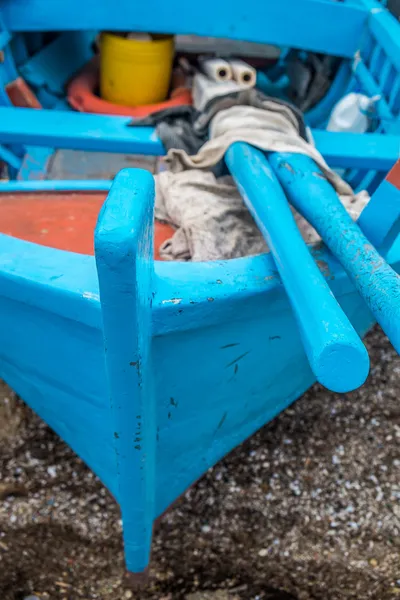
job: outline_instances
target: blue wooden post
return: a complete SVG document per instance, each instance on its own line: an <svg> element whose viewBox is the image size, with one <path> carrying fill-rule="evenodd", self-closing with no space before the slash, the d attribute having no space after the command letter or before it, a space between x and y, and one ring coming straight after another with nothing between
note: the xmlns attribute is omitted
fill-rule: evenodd
<svg viewBox="0 0 400 600"><path fill-rule="evenodd" d="M95 234L95 251L98 274L103 323L106 366L112 411L110 422L117 456L118 498L122 512L126 561L128 572L143 573L149 562L154 514L156 432L154 400L152 387L151 316L153 267L153 227L154 181L150 173L143 170L125 169L117 175L101 212Z"/></svg>
<svg viewBox="0 0 400 600"><path fill-rule="evenodd" d="M311 158L297 154L282 154L270 155L271 163L291 203L313 226L321 236L331 251L341 263L396 350L400 353L400 277L385 261L350 217L340 202L334 189Z"/></svg>
<svg viewBox="0 0 400 600"><path fill-rule="evenodd" d="M11 107L11 102L6 91L6 85L16 78L18 74L14 61L13 55L11 51L10 44L12 36L5 26L0 12L0 49L3 55L2 61L0 63L0 106L4 106ZM24 146L20 144L13 144L8 148L2 147L1 159L5 161L8 165L8 170L10 178L15 179L18 173L18 170L21 163L21 159L24 153Z"/></svg>
<svg viewBox="0 0 400 600"><path fill-rule="evenodd" d="M32 180L4 181L0 186L0 195L4 194L24 192L36 192L40 193L47 192L65 192L72 191L76 192L101 191L109 191L112 185L111 180L88 180L84 179L78 180L53 180ZM0 146L0 158L3 150Z"/></svg>
<svg viewBox="0 0 400 600"><path fill-rule="evenodd" d="M316 265L299 232L282 189L268 164L267 160L261 152L244 143L235 143L229 149L226 155L226 161L246 204L264 236L270 248L298 322L305 351L314 374L321 383L333 391L344 392L352 390L363 384L368 374L369 368L368 354L359 337L329 289L326 281Z"/></svg>
<svg viewBox="0 0 400 600"><path fill-rule="evenodd" d="M400 159L379 186L371 198L368 204L361 214L358 223L360 227L370 242L384 254L391 242L400 232Z"/></svg>

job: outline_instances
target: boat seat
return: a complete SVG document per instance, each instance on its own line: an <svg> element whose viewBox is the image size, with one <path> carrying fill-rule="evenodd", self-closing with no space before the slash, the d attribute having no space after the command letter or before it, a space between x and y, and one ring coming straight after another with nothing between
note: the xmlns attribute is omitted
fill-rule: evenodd
<svg viewBox="0 0 400 600"><path fill-rule="evenodd" d="M22 144L47 147L91 151L100 151L160 156L166 154L163 145L152 127L128 127L131 117L76 113L53 110L33 110L26 108L0 107L0 139L3 144ZM316 146L332 169L337 167L373 169L386 172L391 168L398 158L399 148L399 135L361 134L325 131L314 129L312 135ZM6 149L0 147L0 156Z"/></svg>
<svg viewBox="0 0 400 600"><path fill-rule="evenodd" d="M167 7L163 2L137 3L127 0L119 0L117 9L113 0L70 0L66 2L50 2L46 0L2 0L2 14L5 28L10 32L23 31L96 30L151 31L158 33L196 34L202 36L226 37L251 42L268 43L352 58L357 51L369 17L369 10L365 5L348 0L341 2L329 0L290 0L268 1L250 0L244 4L241 0L225 1L204 0L199 10L195 5L191 6L184 0L176 0Z"/></svg>

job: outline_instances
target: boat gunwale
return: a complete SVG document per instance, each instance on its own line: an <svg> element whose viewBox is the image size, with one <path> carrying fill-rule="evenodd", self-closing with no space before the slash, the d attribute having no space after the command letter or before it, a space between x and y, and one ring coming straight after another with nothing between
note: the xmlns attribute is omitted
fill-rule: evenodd
<svg viewBox="0 0 400 600"><path fill-rule="evenodd" d="M154 295L152 310L153 337L207 326L228 320L235 315L255 297L285 292L270 253L221 261L199 262L170 262L154 261L153 291ZM100 299L95 257L39 245L0 233L0 296L27 304L98 329L102 329ZM354 291L354 286L342 268L322 242L310 250L337 298ZM390 249L392 267L400 269L400 247L396 244L398 236Z"/></svg>

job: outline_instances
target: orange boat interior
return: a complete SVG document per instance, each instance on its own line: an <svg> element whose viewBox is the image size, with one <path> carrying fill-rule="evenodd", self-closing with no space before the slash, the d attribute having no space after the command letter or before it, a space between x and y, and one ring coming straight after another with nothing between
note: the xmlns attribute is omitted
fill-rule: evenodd
<svg viewBox="0 0 400 600"><path fill-rule="evenodd" d="M107 192L48 192L44 193L30 192L13 194L0 194L0 232L14 237L46 246L83 254L94 254L94 232L99 211L107 196ZM175 230L169 225L156 221L155 226L154 253L155 259L160 261L159 248L162 242L170 238Z"/></svg>

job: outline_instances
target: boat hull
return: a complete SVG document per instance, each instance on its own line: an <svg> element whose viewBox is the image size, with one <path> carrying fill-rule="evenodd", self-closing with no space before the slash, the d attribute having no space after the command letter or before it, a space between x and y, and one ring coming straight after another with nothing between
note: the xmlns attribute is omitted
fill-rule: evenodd
<svg viewBox="0 0 400 600"><path fill-rule="evenodd" d="M65 440L102 480L135 523L148 520L150 529L155 519L213 464L302 395L315 381L304 352L297 325L274 263L269 255L209 263L154 263L151 241L143 248L136 237L145 229L152 233L153 178L144 171L129 170L119 173L100 217L96 237L96 259L0 235L0 376ZM345 272L323 245L313 250L314 257L345 313L362 337L375 321ZM400 267L400 243L394 242L387 257L397 271ZM141 561L133 558L127 568L139 572L147 565L150 543ZM129 212L147 205L151 210L138 214ZM121 483L130 482L128 491ZM136 193L136 204L130 201Z"/></svg>

